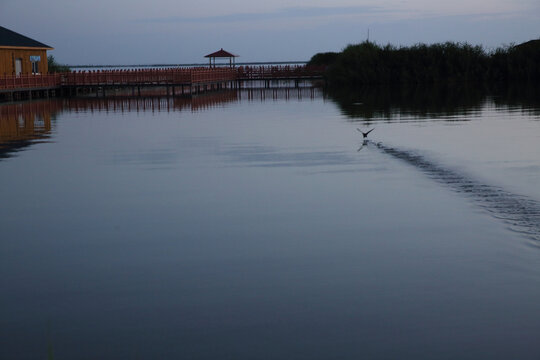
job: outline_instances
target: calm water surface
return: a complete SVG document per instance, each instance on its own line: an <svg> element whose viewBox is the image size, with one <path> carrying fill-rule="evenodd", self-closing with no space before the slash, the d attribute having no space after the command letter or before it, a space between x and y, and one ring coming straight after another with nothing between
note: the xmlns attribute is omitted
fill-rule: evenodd
<svg viewBox="0 0 540 360"><path fill-rule="evenodd" d="M381 96L363 93L329 97L317 89L246 90L192 99L71 99L0 106L0 287L0 359L45 359L52 350L55 359L540 359L540 125L540 107L537 102L491 95L470 96L446 102L430 99L380 100ZM357 130L374 128L365 144Z"/></svg>

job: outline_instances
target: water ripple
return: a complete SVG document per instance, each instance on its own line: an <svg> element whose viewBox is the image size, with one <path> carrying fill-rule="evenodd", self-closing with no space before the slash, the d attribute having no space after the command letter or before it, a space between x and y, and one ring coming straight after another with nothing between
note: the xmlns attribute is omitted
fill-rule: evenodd
<svg viewBox="0 0 540 360"><path fill-rule="evenodd" d="M345 165L354 163L356 160L343 151L296 151L280 152L273 148L256 145L238 145L230 146L221 152L231 160L244 166L253 167L307 167L322 166Z"/></svg>
<svg viewBox="0 0 540 360"><path fill-rule="evenodd" d="M433 179L449 187L456 192L464 194L489 213L495 218L501 220L507 224L509 229L531 240L530 244L536 247L540 247L540 202L524 196L515 194L494 186L482 183L465 175L437 164L414 152L387 146L379 142L376 145L378 149L419 169Z"/></svg>

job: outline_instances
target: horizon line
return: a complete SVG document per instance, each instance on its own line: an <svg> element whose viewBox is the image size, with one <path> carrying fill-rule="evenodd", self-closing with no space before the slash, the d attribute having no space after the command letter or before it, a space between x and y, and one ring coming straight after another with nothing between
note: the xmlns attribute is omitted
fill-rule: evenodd
<svg viewBox="0 0 540 360"><path fill-rule="evenodd" d="M95 67L163 67L196 66L208 66L208 61L203 63L189 63L149 64L116 64L118 65L110 64L100 65L92 64L94 65L88 64L70 65L66 64L65 66L72 68ZM234 65L252 65L275 64L305 64L309 61L303 60L296 60L294 61L269 61L247 62L238 62ZM225 63L215 65L229 66L228 63L224 62Z"/></svg>

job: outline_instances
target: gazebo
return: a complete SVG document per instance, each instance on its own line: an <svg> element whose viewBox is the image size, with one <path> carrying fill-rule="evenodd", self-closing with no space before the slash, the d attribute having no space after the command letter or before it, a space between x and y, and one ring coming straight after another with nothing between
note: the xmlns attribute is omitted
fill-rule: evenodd
<svg viewBox="0 0 540 360"><path fill-rule="evenodd" d="M235 64L235 58L239 56L224 50L221 48L220 50L210 54L206 55L205 54L205 58L209 58L209 63L210 67L216 67L216 58L229 58L229 66L234 68ZM212 63L212 58L213 60L213 66Z"/></svg>

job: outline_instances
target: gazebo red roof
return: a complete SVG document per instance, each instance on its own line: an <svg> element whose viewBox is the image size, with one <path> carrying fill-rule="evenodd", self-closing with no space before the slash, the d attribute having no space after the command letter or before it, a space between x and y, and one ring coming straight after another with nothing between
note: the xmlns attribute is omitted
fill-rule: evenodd
<svg viewBox="0 0 540 360"><path fill-rule="evenodd" d="M221 48L220 50L210 54L203 56L206 58L212 57L213 58L225 58L238 57L238 55L235 55L226 51Z"/></svg>

